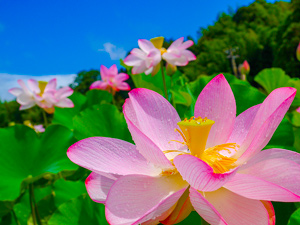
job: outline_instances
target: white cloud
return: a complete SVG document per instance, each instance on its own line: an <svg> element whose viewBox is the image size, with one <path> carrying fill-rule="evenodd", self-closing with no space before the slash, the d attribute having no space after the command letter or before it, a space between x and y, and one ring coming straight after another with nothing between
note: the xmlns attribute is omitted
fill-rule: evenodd
<svg viewBox="0 0 300 225"><path fill-rule="evenodd" d="M76 74L56 75L44 75L40 76L24 75L9 74L5 73L0 73L0 98L3 102L3 100L9 101L14 99L15 97L8 92L8 90L14 87L19 87L19 85L17 82L17 80L21 79L25 81L29 80L27 79L32 79L44 81L48 81L54 78L57 78L57 85L58 87L67 86L73 82L76 76Z"/></svg>
<svg viewBox="0 0 300 225"><path fill-rule="evenodd" d="M126 52L123 48L119 48L111 43L109 42L103 44L104 48L105 49L98 49L98 51L103 51L107 52L110 56L111 60L119 60L120 58L124 58L126 56Z"/></svg>

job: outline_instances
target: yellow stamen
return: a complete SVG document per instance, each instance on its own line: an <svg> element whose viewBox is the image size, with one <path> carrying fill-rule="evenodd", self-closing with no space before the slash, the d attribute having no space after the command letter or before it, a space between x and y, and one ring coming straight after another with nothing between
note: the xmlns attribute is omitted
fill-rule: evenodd
<svg viewBox="0 0 300 225"><path fill-rule="evenodd" d="M231 158L223 155L219 153L220 151L224 150L228 152L228 153L232 153L229 149L236 151L238 147L240 146L234 143L228 143L226 144L219 145L206 149L204 153L201 158L204 161L212 167L215 173L223 173L227 172L236 167L235 163L238 159Z"/></svg>
<svg viewBox="0 0 300 225"><path fill-rule="evenodd" d="M159 51L160 49L161 55L162 55L168 51L164 48L160 48Z"/></svg>
<svg viewBox="0 0 300 225"><path fill-rule="evenodd" d="M187 145L191 152L191 154L197 157L201 158L202 155L205 149L206 144L209 133L211 128L214 123L215 122L206 118L202 119L201 117L194 118L196 117L191 117L190 119L186 119L182 121L177 123L179 126L182 132L183 133L179 132L185 141Z"/></svg>
<svg viewBox="0 0 300 225"><path fill-rule="evenodd" d="M164 40L164 37L156 37L151 39L150 40L152 44L153 44L155 48L160 49L162 48Z"/></svg>
<svg viewBox="0 0 300 225"><path fill-rule="evenodd" d="M48 82L44 81L38 81L39 88L40 90L40 94L38 95L42 96L44 92L46 85L47 87Z"/></svg>

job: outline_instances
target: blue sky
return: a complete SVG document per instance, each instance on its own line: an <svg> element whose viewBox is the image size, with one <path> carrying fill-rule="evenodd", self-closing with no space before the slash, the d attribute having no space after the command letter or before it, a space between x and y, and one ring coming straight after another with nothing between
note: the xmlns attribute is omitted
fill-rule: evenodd
<svg viewBox="0 0 300 225"><path fill-rule="evenodd" d="M90 0L85 1L63 0L0 0L0 85L3 86L3 77L10 75L31 75L35 76L48 75L66 75L75 74L82 70L99 69L100 65L110 66L119 62L119 58L125 56L126 52L137 46L137 40L141 38L149 39L158 36L176 39L180 37L190 35L197 40L198 28L213 24L220 12L227 12L229 7L235 10L239 7L250 4L254 0L216 0L168 1L154 0L150 1Z"/></svg>

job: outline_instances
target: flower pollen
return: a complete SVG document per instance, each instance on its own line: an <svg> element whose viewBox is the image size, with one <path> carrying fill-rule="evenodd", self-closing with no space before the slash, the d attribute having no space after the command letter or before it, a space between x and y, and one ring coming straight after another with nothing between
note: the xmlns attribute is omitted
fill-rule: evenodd
<svg viewBox="0 0 300 225"><path fill-rule="evenodd" d="M39 95L42 96L46 87L48 83L49 82L43 81L38 81L38 83L40 91Z"/></svg>

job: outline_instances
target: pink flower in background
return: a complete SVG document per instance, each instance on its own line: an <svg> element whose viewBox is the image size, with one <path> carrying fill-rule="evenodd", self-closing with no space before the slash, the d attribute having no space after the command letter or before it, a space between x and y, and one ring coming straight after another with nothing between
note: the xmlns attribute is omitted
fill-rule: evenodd
<svg viewBox="0 0 300 225"><path fill-rule="evenodd" d="M296 52L296 56L299 62L300 60L300 42L299 42Z"/></svg>
<svg viewBox="0 0 300 225"><path fill-rule="evenodd" d="M243 63L244 64L240 64L238 70L239 68L239 72L242 74L246 74L247 75L250 71L250 66L248 62L247 61L246 59Z"/></svg>
<svg viewBox="0 0 300 225"><path fill-rule="evenodd" d="M53 79L48 82L42 81L37 81L33 79L28 79L28 88L22 79L17 81L22 88L13 88L9 90L10 93L17 97L17 102L21 105L19 110L24 110L33 107L35 104L42 108L49 113L54 113L54 106L64 108L69 108L74 107L73 103L68 97L73 94L73 90L69 87L64 87L60 89L56 89L57 82L56 79Z"/></svg>
<svg viewBox="0 0 300 225"><path fill-rule="evenodd" d="M236 108L234 95L228 83L223 75L218 75L205 87L198 97L195 107L195 117L181 121L175 109L165 98L155 92L145 89L135 89L131 91L123 107L124 115L135 145L117 139L101 137L93 137L79 141L68 149L67 155L75 163L92 171L91 175L86 179L86 187L90 196L94 201L105 204L106 216L109 223L122 225L137 224L175 224L184 219L194 209L209 223L213 225L226 224L235 225L246 224L275 224L274 210L271 201L295 202L300 200L300 154L282 149L271 149L260 151L266 146L294 99L296 92L294 88L280 88L275 90L267 97L263 103L250 108L236 117Z"/></svg>
<svg viewBox="0 0 300 225"><path fill-rule="evenodd" d="M166 51L166 52L162 54L162 58L168 62L166 63L176 66L186 66L190 60L191 61L196 60L196 56L190 51L186 49L188 48L194 44L193 41L189 40L185 42L183 42L184 38L182 37L172 43Z"/></svg>
<svg viewBox="0 0 300 225"><path fill-rule="evenodd" d="M124 63L128 66L133 66L132 73L133 74L145 73L147 75L151 73L157 65L158 67L161 60L161 54L160 50L155 47L150 41L143 39L139 39L138 42L140 49L136 48L133 49L130 54L124 59Z"/></svg>
<svg viewBox="0 0 300 225"><path fill-rule="evenodd" d="M31 120L26 120L24 121L24 125L25 125L33 129L38 133L42 133L45 132L45 129L42 124L38 125L31 125L33 124L29 121Z"/></svg>
<svg viewBox="0 0 300 225"><path fill-rule="evenodd" d="M130 90L130 86L125 82L124 81L130 78L129 77L128 75L124 73L118 73L118 70L116 65L111 66L109 69L101 64L100 72L101 76L101 80L99 81L95 81L90 87L90 89L97 89L106 90L110 92L114 95L117 91L123 90L127 91Z"/></svg>
<svg viewBox="0 0 300 225"><path fill-rule="evenodd" d="M300 112L300 108L299 106L296 110L299 114Z"/></svg>

